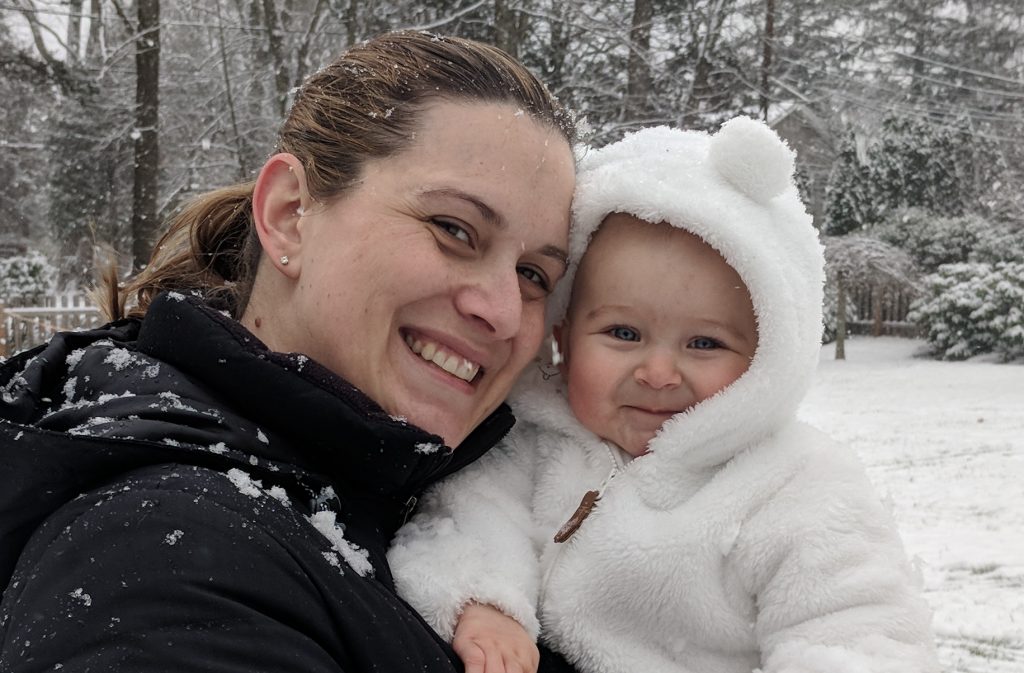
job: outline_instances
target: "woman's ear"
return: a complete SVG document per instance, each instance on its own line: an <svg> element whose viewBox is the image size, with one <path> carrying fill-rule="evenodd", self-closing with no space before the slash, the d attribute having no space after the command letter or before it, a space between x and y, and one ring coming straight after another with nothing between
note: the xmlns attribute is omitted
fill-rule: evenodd
<svg viewBox="0 0 1024 673"><path fill-rule="evenodd" d="M307 191L303 166L293 154L280 153L271 157L262 168L254 186L252 209L255 227L262 246L274 267L288 278L297 278L301 267L302 233L299 221L311 201Z"/></svg>

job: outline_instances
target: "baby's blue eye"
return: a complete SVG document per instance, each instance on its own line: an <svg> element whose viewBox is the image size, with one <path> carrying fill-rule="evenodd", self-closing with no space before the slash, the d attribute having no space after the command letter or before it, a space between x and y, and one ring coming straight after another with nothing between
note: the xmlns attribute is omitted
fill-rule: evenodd
<svg viewBox="0 0 1024 673"><path fill-rule="evenodd" d="M629 327L619 326L611 328L608 332L612 337L619 340L635 342L640 340L640 336L637 331Z"/></svg>
<svg viewBox="0 0 1024 673"><path fill-rule="evenodd" d="M706 337L697 337L689 343L691 348L703 350L708 350L720 348L721 344L717 340Z"/></svg>

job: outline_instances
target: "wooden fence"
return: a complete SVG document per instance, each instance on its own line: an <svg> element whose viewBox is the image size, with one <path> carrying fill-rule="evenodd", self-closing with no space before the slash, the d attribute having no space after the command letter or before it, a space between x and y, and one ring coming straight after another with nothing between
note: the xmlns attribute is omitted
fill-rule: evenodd
<svg viewBox="0 0 1024 673"><path fill-rule="evenodd" d="M58 332L89 329L104 323L103 318L98 308L94 306L88 297L82 294L62 294L43 298L36 306L14 306L6 307L0 302L0 356L7 357L45 342Z"/></svg>
<svg viewBox="0 0 1024 673"><path fill-rule="evenodd" d="M857 286L849 290L848 301L852 309L853 320L847 320L847 327L850 332L856 334L869 334L873 336L889 335L908 337L916 336L917 328L915 324L906 320L914 297L912 292L905 288L887 288L868 286Z"/></svg>

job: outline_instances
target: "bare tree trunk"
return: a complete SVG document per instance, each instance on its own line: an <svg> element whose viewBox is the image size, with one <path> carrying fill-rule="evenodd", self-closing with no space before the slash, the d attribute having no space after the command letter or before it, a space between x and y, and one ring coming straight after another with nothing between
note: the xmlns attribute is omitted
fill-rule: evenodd
<svg viewBox="0 0 1024 673"><path fill-rule="evenodd" d="M711 64L707 54L714 53L726 15L724 9L726 0L714 0L714 4L707 8L706 20L706 30L702 28L699 18L692 22L689 30L692 44L691 50L694 73L687 91L680 100L678 126L685 129L696 117L701 105L701 99L710 92L709 82L711 71Z"/></svg>
<svg viewBox="0 0 1024 673"><path fill-rule="evenodd" d="M132 208L133 268L140 269L148 262L159 226L157 211L159 171L159 141L158 130L160 51L160 0L137 0L137 33L135 38L136 56L136 94L134 146L134 178Z"/></svg>
<svg viewBox="0 0 1024 673"><path fill-rule="evenodd" d="M298 86L312 69L309 59L309 52L313 37L320 24L328 4L325 0L318 0L310 16L306 29L296 54L294 78L294 86ZM352 46L353 42L345 46Z"/></svg>
<svg viewBox="0 0 1024 673"><path fill-rule="evenodd" d="M344 21L348 41L346 46L350 47L355 44L360 34L358 23L359 9L359 0L350 0L346 11Z"/></svg>
<svg viewBox="0 0 1024 673"><path fill-rule="evenodd" d="M505 51L514 57L518 59L518 44L516 39L515 20L515 12L508 5L507 0L494 0L495 14L494 27L495 31L494 42L497 47Z"/></svg>
<svg viewBox="0 0 1024 673"><path fill-rule="evenodd" d="M908 4L908 27L913 33L913 41L910 92L915 97L923 95L925 91L925 59L928 55L927 34L927 25L931 18L923 6L920 0L914 0Z"/></svg>
<svg viewBox="0 0 1024 673"><path fill-rule="evenodd" d="M494 35L495 46L507 52L515 58L519 58L523 41L527 30L527 14L522 11L523 0L495 0L494 6L495 10Z"/></svg>
<svg viewBox="0 0 1024 673"><path fill-rule="evenodd" d="M761 72L761 84L760 107L763 120L767 123L770 100L769 92L770 88L770 76L772 61L772 49L774 37L775 0L766 0L766 8L763 53Z"/></svg>
<svg viewBox="0 0 1024 673"><path fill-rule="evenodd" d="M838 271L837 276L836 336L835 343L835 359L840 360L845 360L845 342L847 329L846 320L846 286L843 271Z"/></svg>
<svg viewBox="0 0 1024 673"><path fill-rule="evenodd" d="M883 329L883 306L884 292L882 287L876 284L872 286L871 292L872 308L872 336L877 337L882 335Z"/></svg>
<svg viewBox="0 0 1024 673"><path fill-rule="evenodd" d="M550 88L557 95L564 85L565 79L565 66L568 53L571 35L569 16L570 8L569 3L564 3L560 9L561 15L557 17L552 16L550 20L550 55L545 80Z"/></svg>
<svg viewBox="0 0 1024 673"><path fill-rule="evenodd" d="M646 109L651 86L649 59L650 51L651 24L653 16L653 5L651 0L634 0L634 4L630 34L630 48L627 66L628 77L626 103L623 117L626 118L640 114Z"/></svg>
<svg viewBox="0 0 1024 673"><path fill-rule="evenodd" d="M103 49L101 42L102 40L102 7L101 0L90 0L90 20L89 31L85 51L85 61L90 64L98 62L100 60Z"/></svg>
<svg viewBox="0 0 1024 673"><path fill-rule="evenodd" d="M81 22L82 16L83 0L69 0L68 5L68 15L67 36L66 38L69 64L73 64L79 61Z"/></svg>
<svg viewBox="0 0 1024 673"><path fill-rule="evenodd" d="M225 46L225 38L223 24L223 18L221 14L220 0L216 0L216 11L220 57L225 87L226 98L235 144L239 171L238 175L239 179L244 179L248 176L250 168L247 163L248 150L247 143L240 132L235 107L235 103L228 64L228 58Z"/></svg>
<svg viewBox="0 0 1024 673"><path fill-rule="evenodd" d="M282 42L282 31L274 0L263 0L262 4L269 49L273 64L277 109L280 119L284 118L287 112L287 102L290 80L287 64L285 60Z"/></svg>

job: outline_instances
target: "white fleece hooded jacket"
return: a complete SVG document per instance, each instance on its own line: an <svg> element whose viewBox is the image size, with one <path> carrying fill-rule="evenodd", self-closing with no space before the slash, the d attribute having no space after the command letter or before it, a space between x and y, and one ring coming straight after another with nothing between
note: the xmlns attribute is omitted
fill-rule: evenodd
<svg viewBox="0 0 1024 673"><path fill-rule="evenodd" d="M645 455L626 463L621 452L581 426L568 408L559 377L533 370L522 379L511 401L520 422L501 446L427 493L416 517L399 532L389 557L400 593L444 636L451 639L462 606L471 601L495 605L562 653L584 673L921 673L937 671L928 608L918 594L895 527L853 454L795 418L796 408L810 385L820 347L823 264L821 245L792 183L793 155L765 124L737 117L714 135L659 127L644 130L589 155L582 161L575 203L570 272L551 301L553 323L565 314L574 272L592 234L609 213L620 212L686 229L716 248L747 284L757 317L759 343L748 372L722 392L666 422ZM601 490L596 506L569 540L558 545L552 538L589 490Z"/></svg>

